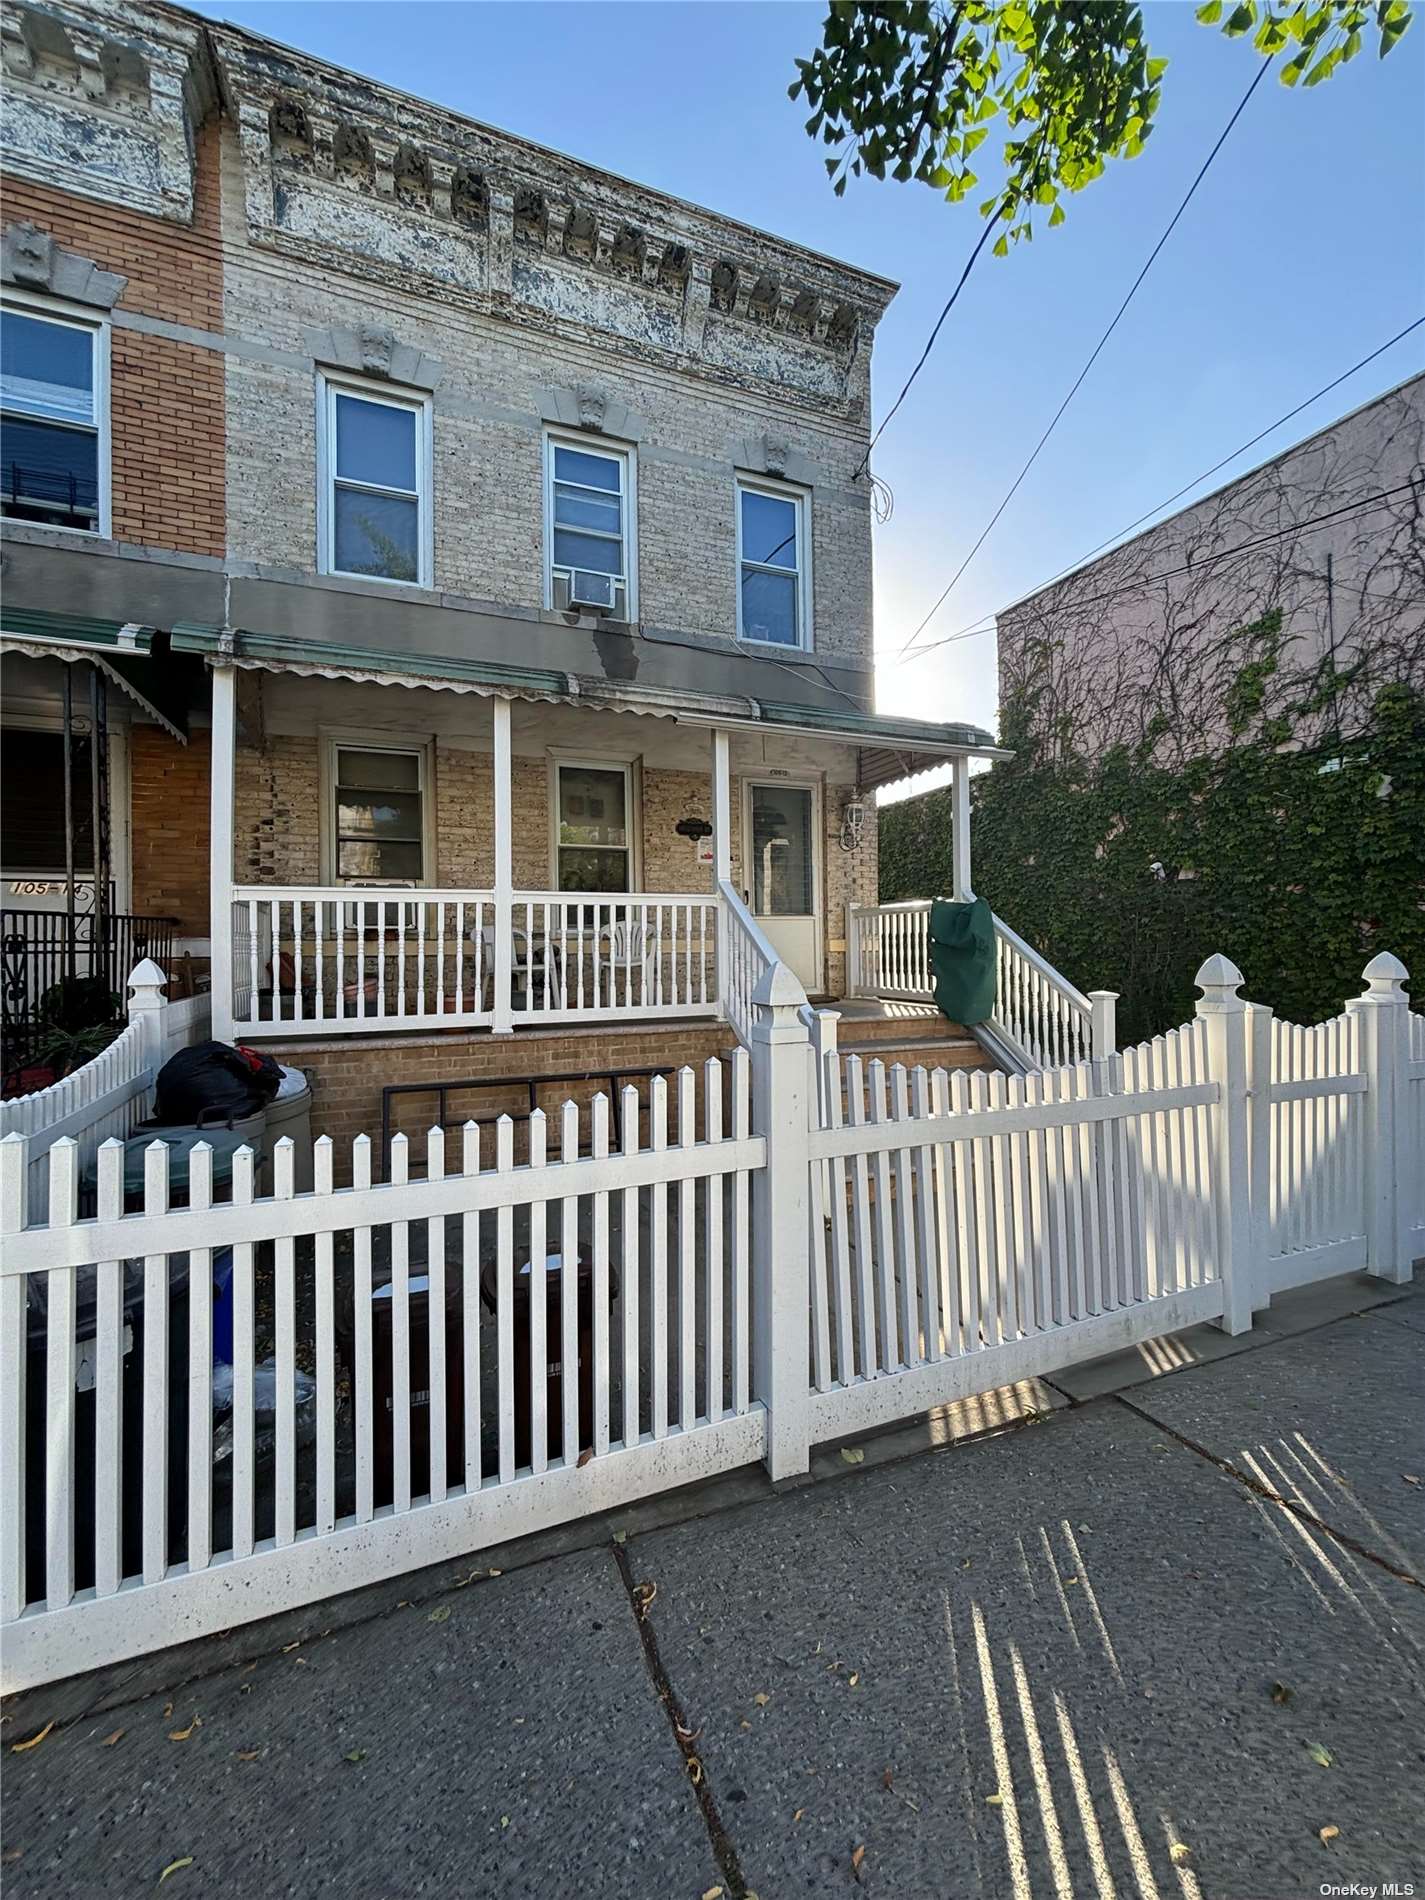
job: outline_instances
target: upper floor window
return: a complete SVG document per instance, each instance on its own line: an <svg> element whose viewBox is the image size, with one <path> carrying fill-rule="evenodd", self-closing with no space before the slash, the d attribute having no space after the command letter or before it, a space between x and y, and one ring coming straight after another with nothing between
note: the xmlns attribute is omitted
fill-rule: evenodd
<svg viewBox="0 0 1425 1900"><path fill-rule="evenodd" d="M0 512L9 519L100 534L108 534L107 325L8 303L0 313Z"/></svg>
<svg viewBox="0 0 1425 1900"><path fill-rule="evenodd" d="M324 376L320 379L319 476L319 562L322 572L430 586L432 567L430 400Z"/></svg>
<svg viewBox="0 0 1425 1900"><path fill-rule="evenodd" d="M585 439L566 440L552 435L546 438L546 605L561 611L587 611L625 622L636 618L634 465L630 451L590 445Z"/></svg>
<svg viewBox="0 0 1425 1900"><path fill-rule="evenodd" d="M810 646L808 514L806 492L776 482L739 479L737 487L738 633L744 640L795 648Z"/></svg>

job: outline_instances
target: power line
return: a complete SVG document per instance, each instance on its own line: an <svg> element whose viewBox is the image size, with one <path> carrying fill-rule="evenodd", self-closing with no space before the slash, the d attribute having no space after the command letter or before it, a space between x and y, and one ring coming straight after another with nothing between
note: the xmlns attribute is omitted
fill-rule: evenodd
<svg viewBox="0 0 1425 1900"><path fill-rule="evenodd" d="M1173 215L1026 462L944 590L901 650L905 653L916 641L951 593L1029 473L1134 298L1272 62L1265 59L1211 149Z"/></svg>
<svg viewBox="0 0 1425 1900"><path fill-rule="evenodd" d="M932 351L941 329L965 285L986 242L1000 220L999 213L987 225L975 245L950 296L943 307L918 360L891 408L876 429L852 476L854 482L866 468L871 455L882 434L901 406Z"/></svg>
<svg viewBox="0 0 1425 1900"><path fill-rule="evenodd" d="M1425 316L1422 316L1270 424L1210 467L1193 478L1163 502L1155 506L1041 583L1033 592L1039 592L1067 574L1084 565L1106 549L1125 538L1144 523L1237 459L1416 330L1425 324Z"/></svg>
<svg viewBox="0 0 1425 1900"><path fill-rule="evenodd" d="M1189 573L1197 573L1218 563L1258 551L1274 542L1284 540L1353 515L1367 513L1382 506L1395 496L1413 489L1419 485L1412 481L1311 518L1173 568L1141 577L1136 580L1072 602L1074 610L1149 589L1160 582ZM993 631L992 618L989 624L972 623L956 633L928 643L912 654L903 647L897 659L917 658L934 652L943 646Z"/></svg>

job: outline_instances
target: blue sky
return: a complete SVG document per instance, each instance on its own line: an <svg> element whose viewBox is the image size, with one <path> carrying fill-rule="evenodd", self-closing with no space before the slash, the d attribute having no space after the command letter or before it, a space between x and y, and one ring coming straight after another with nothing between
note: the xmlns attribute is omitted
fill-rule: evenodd
<svg viewBox="0 0 1425 1900"><path fill-rule="evenodd" d="M1418 17L1388 61L1368 51L1312 92L1289 91L1267 76L1039 462L926 635L955 633L1077 559L1425 312L1425 17ZM980 229L973 202L953 207L923 185L855 181L838 201L786 86L819 38L820 4L643 3L306 4L222 2L201 8L470 115L888 275L903 286L877 333L874 409L878 420L899 390ZM892 658L958 566L1040 435L1252 77L1256 55L1196 23L1186 0L1151 0L1145 9L1152 50L1169 58L1157 128L1144 153L1069 201L1067 223L999 261L985 253L914 390L879 446L873 468L895 493L894 513L875 543L880 709L995 723L993 635L971 638L909 665ZM1206 485L1213 487L1418 370L1425 361L1422 329Z"/></svg>

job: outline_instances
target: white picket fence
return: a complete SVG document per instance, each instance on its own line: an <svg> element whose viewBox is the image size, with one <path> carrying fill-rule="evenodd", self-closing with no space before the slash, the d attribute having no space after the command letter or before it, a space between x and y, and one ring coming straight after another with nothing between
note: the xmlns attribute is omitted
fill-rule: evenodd
<svg viewBox="0 0 1425 1900"><path fill-rule="evenodd" d="M530 1119L527 1161L515 1166L514 1127L431 1134L419 1158L397 1137L388 1182L373 1185L368 1139L353 1144L350 1188L336 1188L332 1144L318 1142L313 1192L297 1194L291 1144L278 1143L273 1193L258 1196L247 1150L219 1185L204 1147L194 1151L187 1206L170 1207L166 1150L152 1146L141 1205L124 1211L120 1145L100 1148L96 1212L79 1211L80 1146L65 1135L40 1160L45 1192L32 1194L29 1138L0 1141L0 1615L7 1686L20 1687L231 1625L761 1459L775 1479L806 1471L812 1445L1208 1320L1240 1333L1277 1292L1353 1267L1403 1282L1423 1233L1425 1019L1410 1016L1401 965L1382 956L1339 1021L1302 1031L1243 1001L1240 974L1222 957L1203 965L1195 1020L1141 1046L1021 1076L887 1070L838 1053L833 1011L806 1021L801 986L752 939L729 954L761 969L740 1010L750 1048L621 1097L621 1141L610 1153L610 1103Z"/></svg>
<svg viewBox="0 0 1425 1900"><path fill-rule="evenodd" d="M128 977L128 1024L115 1040L89 1062L46 1089L0 1102L0 1137L15 1133L29 1137L30 1194L43 1193L46 1154L56 1141L67 1138L78 1142L80 1166L91 1166L100 1143L112 1137L123 1138L146 1112L156 1074L172 1053L208 1036L210 998L200 995L170 1003L165 1001L166 980L159 966L145 958Z"/></svg>

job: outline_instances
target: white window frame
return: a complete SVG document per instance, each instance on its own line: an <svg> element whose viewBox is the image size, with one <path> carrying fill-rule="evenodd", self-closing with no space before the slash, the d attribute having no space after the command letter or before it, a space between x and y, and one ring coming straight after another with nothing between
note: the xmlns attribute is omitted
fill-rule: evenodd
<svg viewBox="0 0 1425 1900"><path fill-rule="evenodd" d="M1 517L8 525L49 532L78 534L90 539L109 539L111 534L111 486L110 347L111 325L109 317L74 303L7 288L0 300L0 308L66 326L89 330L92 338L92 388L97 445L98 520L93 530L62 523L24 521L8 514ZM33 421L44 422L51 419L32 417Z"/></svg>
<svg viewBox="0 0 1425 1900"><path fill-rule="evenodd" d="M432 401L428 392L323 370L317 376L316 474L317 478L318 570L323 574L389 587L430 589L433 585L433 438ZM418 573L416 580L350 572L335 565L336 398L343 394L371 403L415 413L415 437ZM373 487L370 492L404 495L406 491ZM363 484L343 482L342 486L359 487Z"/></svg>
<svg viewBox="0 0 1425 1900"><path fill-rule="evenodd" d="M560 847L560 786L562 770L566 768L623 773L625 784L625 807L629 880L625 895L636 895L642 892L641 809L639 759L631 756L594 755L551 748L549 752L549 875L551 889L561 893L559 852L561 848L576 849L581 847ZM571 898L591 897L595 894L570 892ZM620 893L606 893L607 898L617 897Z"/></svg>
<svg viewBox="0 0 1425 1900"><path fill-rule="evenodd" d="M737 473L735 480L735 581L737 638L768 653L813 651L811 548L811 492L807 488L770 477ZM744 631L742 603L743 561L742 500L744 493L760 493L793 502L797 512L797 585L798 640L792 645L765 640ZM789 571L761 563L750 563L760 571L785 573Z"/></svg>
<svg viewBox="0 0 1425 1900"><path fill-rule="evenodd" d="M544 602L546 610L589 611L585 609L558 608L555 581L554 540L554 488L555 448L564 447L613 460L622 464L623 537L625 605L623 615L608 615L630 624L638 621L637 466L635 445L548 427L543 431L544 542L543 576Z"/></svg>
<svg viewBox="0 0 1425 1900"><path fill-rule="evenodd" d="M394 890L427 888L436 885L436 847L434 743L418 735L406 736L386 730L323 728L321 734L321 806L319 832L321 883L328 888L377 888ZM421 799L422 876L411 885L402 880L393 881L342 879L337 868L339 863L336 794L339 781L338 756L342 750L397 753L418 758L418 787Z"/></svg>

